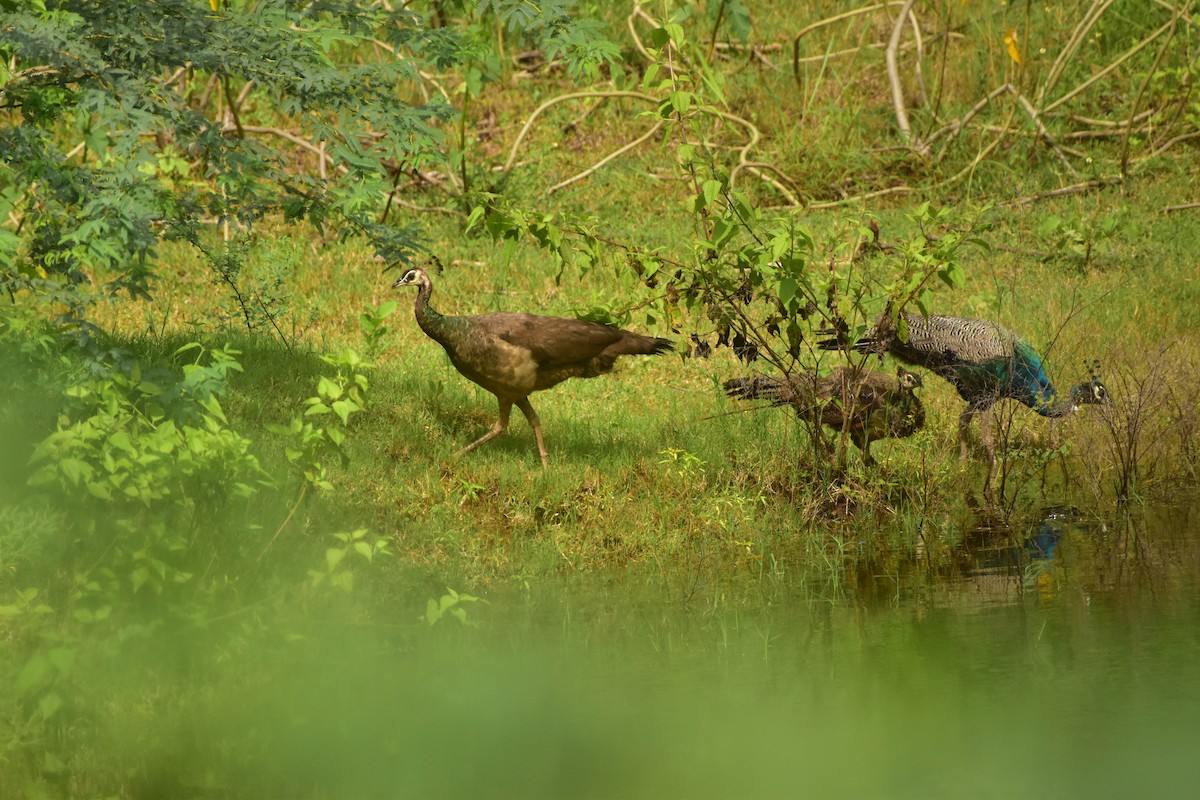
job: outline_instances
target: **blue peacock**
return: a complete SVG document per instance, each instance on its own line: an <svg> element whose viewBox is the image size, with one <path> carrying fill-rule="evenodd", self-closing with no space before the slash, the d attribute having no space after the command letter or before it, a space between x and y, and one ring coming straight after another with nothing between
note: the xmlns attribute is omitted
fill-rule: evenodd
<svg viewBox="0 0 1200 800"><path fill-rule="evenodd" d="M1108 392L1093 370L1089 380L1071 388L1066 395L1058 394L1048 376L1041 356L1036 349L1008 328L989 320L938 315L902 314L903 326L888 312L877 323L873 330L852 345L855 350L872 353L889 353L904 363L928 369L950 382L968 405L960 418L959 429L960 456L965 460L968 454L967 435L972 418L987 413L999 399L1013 399L1029 407L1041 416L1053 418L1066 416L1084 405L1109 403ZM995 450L991 427L984 418L981 422L981 437L989 458L988 485L994 469ZM843 345L836 337L819 341L819 347L828 350L841 349Z"/></svg>

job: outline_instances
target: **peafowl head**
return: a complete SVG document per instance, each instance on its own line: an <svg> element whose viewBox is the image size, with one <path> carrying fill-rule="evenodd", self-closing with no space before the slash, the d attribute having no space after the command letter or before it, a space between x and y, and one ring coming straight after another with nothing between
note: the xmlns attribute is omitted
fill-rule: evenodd
<svg viewBox="0 0 1200 800"><path fill-rule="evenodd" d="M1072 388L1071 393L1072 402L1077 406L1082 405L1108 405L1111 401L1104 383L1093 377L1089 382L1082 383Z"/></svg>
<svg viewBox="0 0 1200 800"><path fill-rule="evenodd" d="M923 380L919 374L912 372L901 367L897 369L897 376L899 385L902 389L910 392L915 389L923 387Z"/></svg>
<svg viewBox="0 0 1200 800"><path fill-rule="evenodd" d="M1071 399L1074 405L1106 405L1112 402L1105 386L1100 380L1098 373L1099 367L1099 361L1089 364L1090 374L1090 379L1086 382L1073 387L1071 391Z"/></svg>
<svg viewBox="0 0 1200 800"><path fill-rule="evenodd" d="M392 288L397 288L412 285L421 286L430 285L430 279L423 269L419 268L410 268L398 279L394 282Z"/></svg>

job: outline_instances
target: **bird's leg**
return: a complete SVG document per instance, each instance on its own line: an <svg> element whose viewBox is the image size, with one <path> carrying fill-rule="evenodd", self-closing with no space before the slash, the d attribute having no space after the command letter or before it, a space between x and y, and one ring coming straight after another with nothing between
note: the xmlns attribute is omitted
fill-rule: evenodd
<svg viewBox="0 0 1200 800"><path fill-rule="evenodd" d="M498 398L499 406L499 417L497 421L489 431L479 438L454 454L457 457L473 450L504 432L507 427L513 402Z"/></svg>
<svg viewBox="0 0 1200 800"><path fill-rule="evenodd" d="M958 436L960 447L960 461L967 462L969 455L969 450L967 441L970 423L977 412L973 407L969 406L961 415L959 425L959 432Z"/></svg>
<svg viewBox="0 0 1200 800"><path fill-rule="evenodd" d="M991 501L991 486L995 471L996 461L994 426L991 411L981 412L980 420L981 440L985 449L988 461L988 470L984 486L985 498Z"/></svg>
<svg viewBox="0 0 1200 800"><path fill-rule="evenodd" d="M869 451L870 444L870 440L865 432L854 432L851 437L855 444L861 451L864 465L869 466L873 465L875 462Z"/></svg>
<svg viewBox="0 0 1200 800"><path fill-rule="evenodd" d="M523 412L530 424L534 432L539 454L543 467L549 467L548 456L544 443L539 419L536 413L526 397L516 401L517 407Z"/></svg>

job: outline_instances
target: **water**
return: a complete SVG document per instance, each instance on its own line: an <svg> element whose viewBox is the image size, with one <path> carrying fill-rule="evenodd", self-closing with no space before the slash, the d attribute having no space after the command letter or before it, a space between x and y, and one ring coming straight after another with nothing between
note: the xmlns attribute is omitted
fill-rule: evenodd
<svg viewBox="0 0 1200 800"><path fill-rule="evenodd" d="M469 607L475 628L446 619L434 627L341 631L338 647L288 653L287 677L265 694L249 689L213 705L208 716L188 721L189 737L205 741L252 729L254 746L224 760L216 786L239 793L321 797L1087 797L1192 797L1200 781L1200 605L1196 509L1166 509L1144 518L1097 523L1067 509L1051 509L1013 531L987 526L966 533L947 558L921 553L884 573L864 564L845 591L832 595L797 576L709 576L685 603L653 577L620 574L584 576L489 593L490 604Z"/></svg>

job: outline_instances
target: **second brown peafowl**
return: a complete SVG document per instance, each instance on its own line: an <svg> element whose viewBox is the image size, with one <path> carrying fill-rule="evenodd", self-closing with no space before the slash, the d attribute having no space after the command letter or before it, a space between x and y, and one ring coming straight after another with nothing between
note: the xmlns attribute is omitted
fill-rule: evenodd
<svg viewBox="0 0 1200 800"><path fill-rule="evenodd" d="M1044 417L1062 417L1087 404L1104 404L1109 402L1108 392L1093 370L1090 380L1073 387L1067 395L1059 395L1050 381L1038 352L1011 330L988 320L936 315L904 314L905 336L901 335L891 313L884 315L867 335L852 345L855 350L877 353L890 353L904 363L927 368L949 381L968 404L960 418L959 429L960 457L967 459L967 434L972 417L988 412L995 402L1005 398L1017 400ZM989 459L988 486L995 468L995 449L991 428L986 419L981 422L981 436ZM842 343L834 337L818 343L824 350L841 349Z"/></svg>
<svg viewBox="0 0 1200 800"><path fill-rule="evenodd" d="M838 367L822 378L815 372L806 372L783 377L762 375L749 378L732 378L723 384L728 396L746 400L756 399L769 400L775 406L791 405L801 417L838 430L846 430L863 455L865 464L875 463L869 449L871 441L886 438L906 438L921 428L925 421L924 406L913 391L924 384L918 374L899 368L895 380L882 372Z"/></svg>
<svg viewBox="0 0 1200 800"><path fill-rule="evenodd" d="M542 466L549 464L540 422L527 397L534 391L547 389L569 378L590 378L611 371L621 355L658 354L673 350L672 341L643 335L596 322L519 313L500 312L475 316L444 316L429 306L433 282L422 268L409 268L392 287L415 286L419 289L414 304L415 318L422 330L443 347L458 372L498 397L499 419L488 432L455 454L460 455L476 448L506 431L512 406L516 405L525 415L533 429Z"/></svg>

